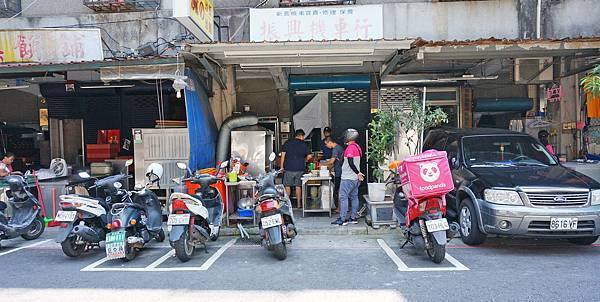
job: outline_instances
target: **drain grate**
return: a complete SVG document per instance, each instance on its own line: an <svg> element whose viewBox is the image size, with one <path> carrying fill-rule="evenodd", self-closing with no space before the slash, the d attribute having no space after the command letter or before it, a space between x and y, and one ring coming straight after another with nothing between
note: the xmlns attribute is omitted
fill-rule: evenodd
<svg viewBox="0 0 600 302"><path fill-rule="evenodd" d="M260 246L261 244L262 239L261 237L253 236L249 238L241 238L237 240L236 245L247 246L252 246L256 245Z"/></svg>

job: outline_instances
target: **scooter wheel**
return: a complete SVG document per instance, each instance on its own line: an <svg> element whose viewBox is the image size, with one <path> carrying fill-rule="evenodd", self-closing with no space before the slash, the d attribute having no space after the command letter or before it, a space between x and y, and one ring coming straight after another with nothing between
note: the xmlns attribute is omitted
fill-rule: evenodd
<svg viewBox="0 0 600 302"><path fill-rule="evenodd" d="M286 246L284 242L282 242L274 246L273 247L273 252L275 256L278 260L285 260L287 257L287 250Z"/></svg>
<svg viewBox="0 0 600 302"><path fill-rule="evenodd" d="M131 261L136 258L138 250L134 247L130 246L127 244L125 248L125 256L124 260L127 261Z"/></svg>
<svg viewBox="0 0 600 302"><path fill-rule="evenodd" d="M430 240L432 240L432 247L431 249L427 249L427 253L429 257L434 263L438 264L442 262L445 259L446 251L445 245L440 245L434 238L430 237Z"/></svg>
<svg viewBox="0 0 600 302"><path fill-rule="evenodd" d="M45 225L44 221L42 217L38 216L31 224L29 229L26 234L21 235L22 238L26 240L34 240L40 237L44 231L45 229Z"/></svg>
<svg viewBox="0 0 600 302"><path fill-rule="evenodd" d="M166 240L166 235L163 229L161 229L158 233L156 239L159 242L164 242L165 238Z"/></svg>
<svg viewBox="0 0 600 302"><path fill-rule="evenodd" d="M77 245L76 243L77 237L74 236L66 238L62 243L61 241L61 247L64 254L69 257L77 257L81 255L85 249L85 245Z"/></svg>
<svg viewBox="0 0 600 302"><path fill-rule="evenodd" d="M191 243L189 242L190 238L190 234L188 230L186 229L179 239L174 243L175 250L177 258L182 262L186 262L190 260L191 259L195 249L195 246Z"/></svg>

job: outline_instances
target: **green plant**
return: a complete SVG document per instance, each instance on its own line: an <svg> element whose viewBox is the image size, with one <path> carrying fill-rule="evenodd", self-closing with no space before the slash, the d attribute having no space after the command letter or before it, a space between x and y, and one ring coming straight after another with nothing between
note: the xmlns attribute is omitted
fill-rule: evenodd
<svg viewBox="0 0 600 302"><path fill-rule="evenodd" d="M397 111L396 118L399 132L404 139L404 142L408 149L410 155L415 155L421 150L421 141L425 130L439 125L448 122L448 116L440 107L432 110L429 106L424 108L421 100L415 98L410 101L410 110L401 111Z"/></svg>
<svg viewBox="0 0 600 302"><path fill-rule="evenodd" d="M386 154L393 148L393 143L396 137L396 125L395 116L397 115L394 110L382 110L375 113L372 120L369 124L369 141L367 153L369 160L378 166L373 171L373 175L380 183L383 179L383 170L379 167L384 163Z"/></svg>
<svg viewBox="0 0 600 302"><path fill-rule="evenodd" d="M600 94L600 65L598 65L590 71L587 75L582 78L580 84L583 88L585 92L590 94L593 96L599 96Z"/></svg>

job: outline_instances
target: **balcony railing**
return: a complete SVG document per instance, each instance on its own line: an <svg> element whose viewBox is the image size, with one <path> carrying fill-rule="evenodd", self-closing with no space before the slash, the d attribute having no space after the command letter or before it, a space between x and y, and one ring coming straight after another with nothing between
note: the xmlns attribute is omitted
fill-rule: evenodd
<svg viewBox="0 0 600 302"><path fill-rule="evenodd" d="M0 0L0 18L9 18L17 14L21 11L21 0Z"/></svg>
<svg viewBox="0 0 600 302"><path fill-rule="evenodd" d="M97 12L107 13L114 12L133 12L138 11L155 10L158 6L159 8L162 0L83 0L83 4L89 8Z"/></svg>
<svg viewBox="0 0 600 302"><path fill-rule="evenodd" d="M290 6L299 6L320 5L330 5L351 4L355 4L356 0L280 0L280 5L281 7Z"/></svg>

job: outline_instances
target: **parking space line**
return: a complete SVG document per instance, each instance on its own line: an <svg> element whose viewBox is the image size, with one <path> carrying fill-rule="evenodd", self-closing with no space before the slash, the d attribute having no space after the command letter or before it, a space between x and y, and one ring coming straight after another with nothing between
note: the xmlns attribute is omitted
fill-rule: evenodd
<svg viewBox="0 0 600 302"><path fill-rule="evenodd" d="M34 243L24 246L16 248L13 249L5 252L0 253L0 256L3 256L17 251L41 245L50 241L52 241L52 239L49 239Z"/></svg>
<svg viewBox="0 0 600 302"><path fill-rule="evenodd" d="M80 270L80 271L84 272L85 271L95 271L99 269L96 267L110 260L109 258L105 257L91 264Z"/></svg>
<svg viewBox="0 0 600 302"><path fill-rule="evenodd" d="M151 264L146 267L146 269L153 269L157 267L162 263L171 257L175 254L175 250L173 249L168 252L168 253L164 255L160 258Z"/></svg>
<svg viewBox="0 0 600 302"><path fill-rule="evenodd" d="M406 265L400 258L389 246L383 239L377 239L377 241L380 246L388 256L397 266L399 271L412 272L442 271L469 271L470 269L460 262L454 257L447 253L445 258L454 266L452 267L431 267L411 268Z"/></svg>
<svg viewBox="0 0 600 302"><path fill-rule="evenodd" d="M231 240L226 244L222 247L204 263L200 268L200 270L206 271L207 270L219 259L224 252L236 243L237 239L237 238Z"/></svg>

